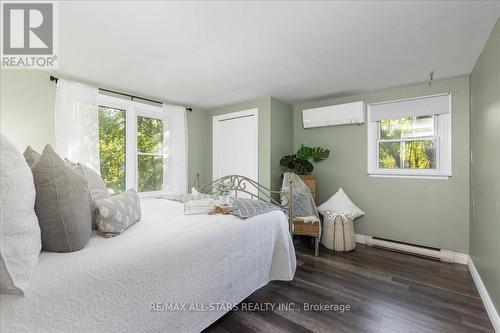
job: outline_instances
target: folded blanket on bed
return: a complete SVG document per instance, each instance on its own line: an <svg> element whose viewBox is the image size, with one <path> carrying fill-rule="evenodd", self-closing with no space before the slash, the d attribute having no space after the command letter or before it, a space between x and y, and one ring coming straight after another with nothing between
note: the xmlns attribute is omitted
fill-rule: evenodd
<svg viewBox="0 0 500 333"><path fill-rule="evenodd" d="M217 196L215 195L199 193L194 194L190 193L184 193L186 194L182 194L170 195L168 194L164 195L160 195L156 197L159 199L164 199L179 202L184 203L192 201L210 199L217 200Z"/></svg>
<svg viewBox="0 0 500 333"><path fill-rule="evenodd" d="M206 214L210 212L215 209L216 204L216 200L209 198L208 199L194 200L189 201L184 203L184 214L187 215L191 215Z"/></svg>
<svg viewBox="0 0 500 333"><path fill-rule="evenodd" d="M245 219L262 214L272 211L277 210L283 210L282 208L271 203L266 202L259 200L232 197L231 200L233 203L234 207L230 214L235 216L241 219Z"/></svg>

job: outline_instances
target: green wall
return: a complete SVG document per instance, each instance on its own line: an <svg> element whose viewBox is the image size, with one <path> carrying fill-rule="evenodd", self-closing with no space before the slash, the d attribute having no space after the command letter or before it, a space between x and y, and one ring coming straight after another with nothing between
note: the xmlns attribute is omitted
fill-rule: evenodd
<svg viewBox="0 0 500 333"><path fill-rule="evenodd" d="M280 189L282 184L282 177L283 171L279 163L282 156L287 155L293 152L293 107L288 104L272 98L271 101L271 158L270 162L271 174L271 188L274 190Z"/></svg>
<svg viewBox="0 0 500 333"><path fill-rule="evenodd" d="M499 152L500 142L500 21L498 21L470 76L471 96L471 188L472 208L470 230L470 255L498 311L500 307L500 170L500 156Z"/></svg>
<svg viewBox="0 0 500 333"><path fill-rule="evenodd" d="M2 69L0 72L0 130L4 134L22 151L29 145L41 152L46 144L55 145L55 121L54 114L56 85L49 80L49 73L39 70L6 70Z"/></svg>
<svg viewBox="0 0 500 333"><path fill-rule="evenodd" d="M324 99L294 106L294 145L296 149L302 144L316 146L322 146L331 150L329 159L316 164L314 172L317 178L317 195L319 205L325 201L341 187L359 207L365 211L366 215L355 222L356 233L375 236L423 245L449 249L469 253L469 81L467 77L453 79L433 82L431 88L425 83L343 98ZM333 126L320 128L304 129L302 123L302 109L358 101L368 103L433 94L451 91L452 97L452 139L453 177L446 180L388 178L368 177L367 172L367 131L366 124Z"/></svg>
<svg viewBox="0 0 500 333"><path fill-rule="evenodd" d="M212 167L211 146L211 119L207 110L193 109L192 113L187 111L188 132L188 185L189 189L195 185L197 174L200 174L200 184L206 184L211 181L212 176L211 171Z"/></svg>

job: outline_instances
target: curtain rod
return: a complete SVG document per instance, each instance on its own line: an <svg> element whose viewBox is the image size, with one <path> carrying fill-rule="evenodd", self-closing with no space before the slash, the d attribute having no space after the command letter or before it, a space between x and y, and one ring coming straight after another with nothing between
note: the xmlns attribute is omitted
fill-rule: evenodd
<svg viewBox="0 0 500 333"><path fill-rule="evenodd" d="M159 104L163 104L163 102L150 99L137 96L124 93L106 89L102 88L97 88L101 91L112 93L124 96L126 96L132 99L138 99L150 102ZM50 81L52 81L56 83L56 85L58 81L60 79L54 76L50 75ZM185 107L186 111L192 112L192 108L189 107Z"/></svg>

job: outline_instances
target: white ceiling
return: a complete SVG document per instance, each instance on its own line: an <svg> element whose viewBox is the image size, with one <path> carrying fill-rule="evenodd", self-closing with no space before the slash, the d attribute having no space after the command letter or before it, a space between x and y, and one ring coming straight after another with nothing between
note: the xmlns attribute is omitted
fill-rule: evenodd
<svg viewBox="0 0 500 333"><path fill-rule="evenodd" d="M108 2L65 2L59 4L60 73L102 86L196 107L211 108L264 96L272 96L291 104L324 96L339 96L426 81L430 71L434 70L436 79L469 74L500 14L500 1L389 1L313 2L309 1L271 2L209 2L112 1Z"/></svg>

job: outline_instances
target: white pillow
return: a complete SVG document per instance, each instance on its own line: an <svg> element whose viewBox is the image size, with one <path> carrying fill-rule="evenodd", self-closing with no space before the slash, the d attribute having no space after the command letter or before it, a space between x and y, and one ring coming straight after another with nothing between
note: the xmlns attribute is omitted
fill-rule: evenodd
<svg viewBox="0 0 500 333"><path fill-rule="evenodd" d="M33 176L23 156L4 135L0 135L0 176L1 180L0 203L1 216L0 235L0 293L25 294L30 285L38 261L38 257L41 249L41 240L40 229L34 208L35 202L35 190Z"/></svg>
<svg viewBox="0 0 500 333"><path fill-rule="evenodd" d="M366 214L354 204L349 198L342 188L338 188L340 189L324 203L318 207L319 213L323 215L325 210L330 210L338 213L351 214L354 220Z"/></svg>

